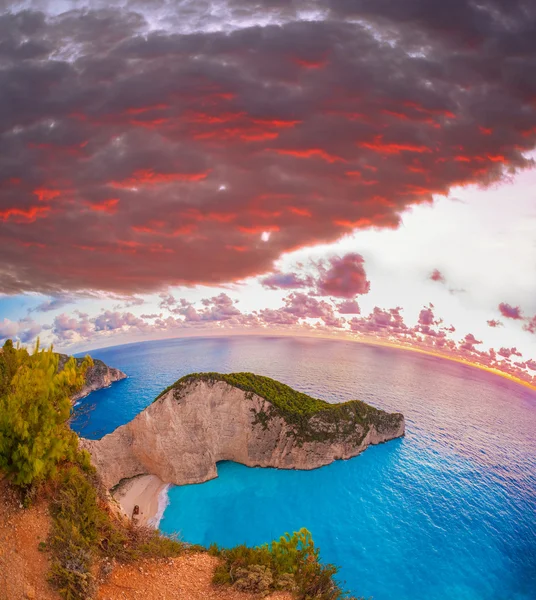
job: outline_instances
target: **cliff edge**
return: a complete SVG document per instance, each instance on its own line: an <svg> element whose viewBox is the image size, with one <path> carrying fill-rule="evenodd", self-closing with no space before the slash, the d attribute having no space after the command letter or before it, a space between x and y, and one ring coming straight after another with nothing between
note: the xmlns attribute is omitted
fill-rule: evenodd
<svg viewBox="0 0 536 600"><path fill-rule="evenodd" d="M85 375L85 384L79 392L72 396L71 400L74 403L83 398L92 392L109 386L114 382L124 379L128 376L118 369L109 366L99 359L93 359L93 366L88 369ZM60 371L70 357L63 354L59 354L59 369ZM84 358L75 358L79 365L83 362Z"/></svg>
<svg viewBox="0 0 536 600"><path fill-rule="evenodd" d="M122 480L143 474L155 475L165 482L179 485L204 482L217 476L216 462L226 460L234 461L248 466L273 467L284 469L314 469L337 460L354 457L371 445L381 443L404 435L405 425L403 414L383 412L360 401L332 404L312 398L274 380L249 373L222 374L206 373L188 375L163 392L154 402L131 421L99 440L81 440L81 445L88 450L106 487L111 488Z"/></svg>

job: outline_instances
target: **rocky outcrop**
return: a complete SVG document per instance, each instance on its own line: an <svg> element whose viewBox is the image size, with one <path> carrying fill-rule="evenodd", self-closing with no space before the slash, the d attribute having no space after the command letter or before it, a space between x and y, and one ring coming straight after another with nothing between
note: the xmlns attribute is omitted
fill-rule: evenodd
<svg viewBox="0 0 536 600"><path fill-rule="evenodd" d="M284 469L314 469L338 460L354 457L372 444L378 444L404 435L405 425L403 414L389 414L357 401L334 405L309 398L321 407L305 415L285 410L258 394L221 380L193 377L166 391L152 404L128 423L97 441L81 439L81 444L91 453L93 461L105 485L110 488L127 478L142 474L156 475L164 482L178 485L204 482L217 476L217 462L231 460L248 466L273 467Z"/></svg>
<svg viewBox="0 0 536 600"><path fill-rule="evenodd" d="M110 386L112 383L127 378L126 374L118 369L109 366L99 359L93 359L93 366L86 371L85 379L85 383L81 390L71 398L73 403L83 398L92 392ZM66 355L60 354L59 369L61 370L66 361L71 357ZM77 363L80 364L83 362L84 358L76 358Z"/></svg>

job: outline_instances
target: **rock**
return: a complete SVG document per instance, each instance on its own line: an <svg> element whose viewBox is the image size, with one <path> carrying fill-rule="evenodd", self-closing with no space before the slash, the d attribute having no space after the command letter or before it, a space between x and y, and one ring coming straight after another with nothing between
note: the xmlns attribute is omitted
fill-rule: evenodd
<svg viewBox="0 0 536 600"><path fill-rule="evenodd" d="M284 469L315 469L339 459L346 459L356 456L371 444L377 444L405 435L404 416L397 413L389 414L357 401L333 405L301 395L282 384L268 380L299 396L300 402L312 402L321 409L308 417L289 415L264 397L221 380L191 377L182 379L128 423L97 441L81 439L81 446L91 453L93 462L107 488L111 488L121 481L142 474L154 474L164 482L179 485L204 482L217 476L216 463L220 461L232 461L253 467L274 467Z"/></svg>
<svg viewBox="0 0 536 600"><path fill-rule="evenodd" d="M36 597L36 593L33 587L29 585L28 584L25 588L25 592L24 592L26 600L34 600Z"/></svg>
<svg viewBox="0 0 536 600"><path fill-rule="evenodd" d="M73 403L83 398L92 392L110 386L112 383L127 378L126 374L118 369L108 366L102 361L98 359L93 359L93 366L87 370L85 378L86 382L80 391L71 398ZM70 357L60 353L59 369L61 370L66 362ZM76 358L78 364L82 364L83 358Z"/></svg>

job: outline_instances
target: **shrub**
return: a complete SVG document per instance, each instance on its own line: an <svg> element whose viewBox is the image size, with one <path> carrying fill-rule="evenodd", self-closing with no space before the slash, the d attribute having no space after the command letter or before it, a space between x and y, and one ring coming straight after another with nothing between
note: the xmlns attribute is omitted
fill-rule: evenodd
<svg viewBox="0 0 536 600"><path fill-rule="evenodd" d="M183 551L184 545L175 539L163 537L158 531L147 528L134 527L113 517L110 513L101 489L94 473L93 467L87 469L87 458L82 452L78 452L73 465L63 470L55 482L55 488L51 504L52 527L46 547L52 554L50 580L65 600L82 600L91 597L96 589L96 584L91 573L94 560L100 556L125 562L145 558L159 558L177 556Z"/></svg>
<svg viewBox="0 0 536 600"><path fill-rule="evenodd" d="M59 462L74 457L77 446L77 437L66 425L71 413L70 396L83 385L85 371L92 361L88 358L79 367L74 359L68 360L62 370L58 371L58 355L49 350L40 350L37 342L33 354L29 355L26 350L13 348L13 344L9 341L4 344L0 358L0 469L5 471L14 484L21 486L29 486L53 475Z"/></svg>
<svg viewBox="0 0 536 600"><path fill-rule="evenodd" d="M220 549L212 544L209 550L210 554L219 556L223 559L214 574L213 583L217 585L231 584L239 590L262 593L278 590L287 590L296 593L298 600L337 600L347 597L334 579L338 569L332 565L324 565L319 562L319 551L314 545L310 532L304 528L291 535L287 533L277 541L253 548L242 545L229 549Z"/></svg>

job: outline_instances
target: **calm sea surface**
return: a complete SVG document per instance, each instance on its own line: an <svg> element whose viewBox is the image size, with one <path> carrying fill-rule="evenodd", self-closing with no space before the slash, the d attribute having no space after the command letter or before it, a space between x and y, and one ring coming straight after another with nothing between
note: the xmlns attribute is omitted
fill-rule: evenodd
<svg viewBox="0 0 536 600"><path fill-rule="evenodd" d="M233 463L219 463L219 478L205 484L172 488L160 529L166 532L179 532L184 540L207 545L212 542L227 546L243 542L256 545L306 526L321 549L322 560L341 566L340 579L351 592L378 600L536 600L536 393L502 378L463 365L411 352L341 341L262 337L229 337L148 342L94 351L92 355L126 372L130 378L89 396L81 405L95 408L76 420L73 427L85 437L98 438L133 418L164 388L183 375L195 371L250 371L276 378L304 392L334 402L358 398L384 410L404 412L408 431L404 439L371 448L358 457L309 472L252 469Z"/></svg>

